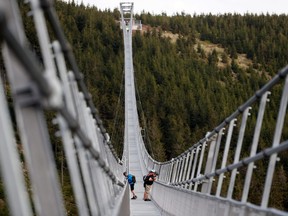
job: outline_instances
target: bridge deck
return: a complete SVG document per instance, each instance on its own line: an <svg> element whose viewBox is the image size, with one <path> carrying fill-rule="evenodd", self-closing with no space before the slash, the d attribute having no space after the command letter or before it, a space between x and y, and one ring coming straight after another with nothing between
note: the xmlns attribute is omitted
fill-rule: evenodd
<svg viewBox="0 0 288 216"><path fill-rule="evenodd" d="M144 190L142 176L143 178L143 175L141 167L140 155L139 155L137 146L135 143L131 143L129 146L130 173L136 176L135 192L138 198L135 200L130 200L130 209L131 215L136 216L144 215L155 216L161 215L161 213L154 203L153 200L151 202L143 200ZM153 191L153 187L152 185L152 189ZM130 196L131 198L131 194L130 192Z"/></svg>

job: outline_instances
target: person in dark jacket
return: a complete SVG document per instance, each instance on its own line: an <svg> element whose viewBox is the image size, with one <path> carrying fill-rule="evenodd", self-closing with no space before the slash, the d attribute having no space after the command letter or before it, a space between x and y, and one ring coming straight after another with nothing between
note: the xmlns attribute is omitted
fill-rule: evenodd
<svg viewBox="0 0 288 216"><path fill-rule="evenodd" d="M132 198L130 199L137 199L137 197L134 191L134 186L135 182L133 180L133 175L131 174L129 174L125 171L123 174L127 179L130 186L131 191L132 195Z"/></svg>
<svg viewBox="0 0 288 216"><path fill-rule="evenodd" d="M145 187L144 196L144 201L151 201L151 199L149 198L151 191L153 182L156 181L157 172L156 174L155 170L150 170L148 174L147 174L143 180L144 180L144 189Z"/></svg>

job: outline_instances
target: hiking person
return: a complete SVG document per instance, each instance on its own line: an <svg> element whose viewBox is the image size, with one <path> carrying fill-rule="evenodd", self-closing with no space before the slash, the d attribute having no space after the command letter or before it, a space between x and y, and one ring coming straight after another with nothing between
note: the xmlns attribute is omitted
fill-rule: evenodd
<svg viewBox="0 0 288 216"><path fill-rule="evenodd" d="M129 174L125 171L123 174L127 179L130 186L131 191L132 195L133 195L131 199L137 199L137 197L134 191L134 185L136 182L136 177L134 175L130 174Z"/></svg>
<svg viewBox="0 0 288 216"><path fill-rule="evenodd" d="M144 201L151 201L151 199L149 197L150 195L153 182L157 180L156 179L157 174L154 169L150 170L148 174L143 177L145 191L144 192Z"/></svg>

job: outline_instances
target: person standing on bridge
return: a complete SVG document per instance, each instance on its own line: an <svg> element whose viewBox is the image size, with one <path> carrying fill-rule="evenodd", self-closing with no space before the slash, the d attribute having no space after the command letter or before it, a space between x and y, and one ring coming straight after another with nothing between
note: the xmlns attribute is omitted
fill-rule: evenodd
<svg viewBox="0 0 288 216"><path fill-rule="evenodd" d="M144 192L144 201L151 201L151 199L149 198L151 191L153 182L157 180L156 179L157 174L154 169L150 170L148 174L143 178L145 191Z"/></svg>
<svg viewBox="0 0 288 216"><path fill-rule="evenodd" d="M131 199L137 199L137 197L134 191L134 184L136 183L136 179L134 175L131 174L127 174L126 170L123 174L127 179L130 186L131 191L132 195L133 195Z"/></svg>

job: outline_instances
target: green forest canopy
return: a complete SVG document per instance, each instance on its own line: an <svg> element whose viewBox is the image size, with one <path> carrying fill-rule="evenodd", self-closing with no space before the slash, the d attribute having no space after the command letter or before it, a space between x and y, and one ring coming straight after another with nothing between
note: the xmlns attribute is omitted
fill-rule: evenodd
<svg viewBox="0 0 288 216"><path fill-rule="evenodd" d="M147 27L145 31L138 31L133 34L133 52L136 83L138 91L141 120L151 147L150 151L156 159L161 160L171 159L185 150L204 136L206 131L211 130L269 80L281 68L287 64L288 46L287 30L288 18L284 15L225 14L221 15L188 15L181 13L171 17L164 15L153 15L147 13L134 15ZM119 27L120 14L118 10L110 11L102 11L94 7L76 6L72 3L68 4L58 1L56 6L68 40L72 43L79 66L84 74L86 83L94 97L95 102L109 132L113 134L112 140L121 155L123 138L118 139L123 123L123 106L119 106L119 98L123 77L123 43L122 32ZM204 48L207 43L214 45L215 49L208 52ZM239 62L239 58L244 56L248 63L243 67ZM167 34L176 36L174 41Z"/></svg>

